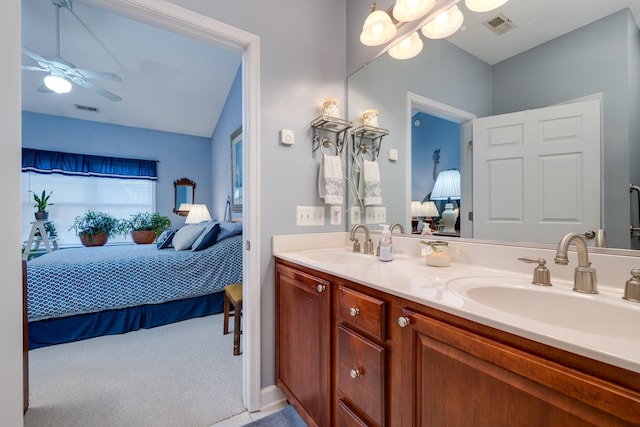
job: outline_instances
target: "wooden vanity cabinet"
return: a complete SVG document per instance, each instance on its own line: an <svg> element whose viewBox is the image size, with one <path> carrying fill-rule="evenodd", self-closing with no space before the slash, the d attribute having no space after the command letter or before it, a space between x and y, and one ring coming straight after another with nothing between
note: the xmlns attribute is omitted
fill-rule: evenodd
<svg viewBox="0 0 640 427"><path fill-rule="evenodd" d="M546 426L640 426L640 374L533 341L468 320L349 281L311 270L278 259L276 263L277 355L277 383L310 425L415 427L424 426L472 426L477 427ZM322 283L329 291L317 295L310 291ZM301 311L289 307L304 301L305 309ZM288 370L286 364L294 364L298 369ZM299 345L309 346L300 352Z"/></svg>
<svg viewBox="0 0 640 427"><path fill-rule="evenodd" d="M331 351L331 283L314 275L277 263L275 280L276 316L276 384L283 392L304 420L310 426L331 426L331 379L330 375Z"/></svg>

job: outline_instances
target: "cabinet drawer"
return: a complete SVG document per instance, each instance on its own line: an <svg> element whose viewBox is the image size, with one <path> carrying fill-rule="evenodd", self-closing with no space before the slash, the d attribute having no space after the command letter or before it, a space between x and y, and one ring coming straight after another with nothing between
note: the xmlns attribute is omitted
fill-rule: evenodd
<svg viewBox="0 0 640 427"><path fill-rule="evenodd" d="M364 421L356 414L341 400L338 402L337 421L337 427L369 427L365 421Z"/></svg>
<svg viewBox="0 0 640 427"><path fill-rule="evenodd" d="M378 426L383 426L385 403L385 371L386 351L383 347L359 335L342 325L338 325L338 362L337 371L339 396L359 412L365 415Z"/></svg>
<svg viewBox="0 0 640 427"><path fill-rule="evenodd" d="M385 302L345 287L341 285L338 290L338 322L347 324L357 331L370 336L380 341L385 341Z"/></svg>

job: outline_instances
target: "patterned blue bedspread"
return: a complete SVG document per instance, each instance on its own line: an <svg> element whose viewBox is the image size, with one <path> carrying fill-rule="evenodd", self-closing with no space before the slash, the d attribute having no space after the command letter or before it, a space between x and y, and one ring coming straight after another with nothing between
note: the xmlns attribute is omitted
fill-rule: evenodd
<svg viewBox="0 0 640 427"><path fill-rule="evenodd" d="M228 284L242 282L242 234L221 240L203 251L176 251L172 248L159 250L153 245L135 245L64 249L54 251L27 262L28 296L28 320L34 321L136 306L146 304L153 304L210 294L221 290Z"/></svg>

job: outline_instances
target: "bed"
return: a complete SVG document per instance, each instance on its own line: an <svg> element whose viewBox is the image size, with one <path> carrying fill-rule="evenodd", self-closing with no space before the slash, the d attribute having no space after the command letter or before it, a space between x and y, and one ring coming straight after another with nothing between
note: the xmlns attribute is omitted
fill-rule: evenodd
<svg viewBox="0 0 640 427"><path fill-rule="evenodd" d="M156 245L129 245L63 249L51 252L29 261L27 265L29 337L29 348L33 348L158 326L190 318L222 312L225 285L242 282L242 234L223 239L201 251L166 249L157 249Z"/></svg>

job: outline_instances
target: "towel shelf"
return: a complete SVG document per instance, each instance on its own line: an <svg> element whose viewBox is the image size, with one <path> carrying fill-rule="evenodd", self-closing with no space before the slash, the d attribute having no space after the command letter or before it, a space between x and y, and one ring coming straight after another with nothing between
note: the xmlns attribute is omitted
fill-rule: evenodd
<svg viewBox="0 0 640 427"><path fill-rule="evenodd" d="M367 156L371 157L367 160L375 161L379 155L383 137L388 135L389 131L385 129L366 125L362 125L355 129L352 134L352 142L353 154L363 157Z"/></svg>
<svg viewBox="0 0 640 427"><path fill-rule="evenodd" d="M316 151L326 148L334 147L336 151L335 155L341 155L344 146L346 131L352 127L352 122L329 116L323 115L318 117L311 122L311 126L313 130L313 139L312 154L315 159ZM328 132L335 135L335 140L327 136L321 137L321 131Z"/></svg>

